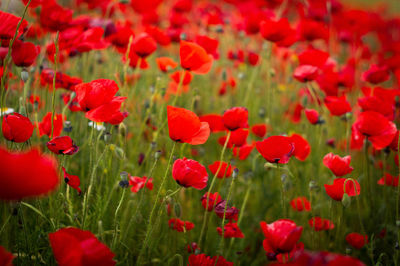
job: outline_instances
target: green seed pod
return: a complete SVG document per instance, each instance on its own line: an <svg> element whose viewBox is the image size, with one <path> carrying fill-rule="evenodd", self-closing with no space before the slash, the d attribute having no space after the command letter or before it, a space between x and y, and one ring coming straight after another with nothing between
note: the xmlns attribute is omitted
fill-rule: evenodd
<svg viewBox="0 0 400 266"><path fill-rule="evenodd" d="M29 78L29 74L26 69L22 69L20 76L21 74L21 78L25 84L27 82Z"/></svg>
<svg viewBox="0 0 400 266"><path fill-rule="evenodd" d="M342 201L341 201L344 207L348 207L350 205L351 201L351 199L348 195L348 194L345 193L343 196Z"/></svg>

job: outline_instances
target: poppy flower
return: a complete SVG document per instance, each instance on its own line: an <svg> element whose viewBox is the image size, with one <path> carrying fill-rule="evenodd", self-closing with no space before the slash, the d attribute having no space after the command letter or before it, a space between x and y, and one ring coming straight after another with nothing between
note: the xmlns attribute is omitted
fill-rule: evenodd
<svg viewBox="0 0 400 266"><path fill-rule="evenodd" d="M214 261L211 257L204 255L206 254L191 254L189 257L188 261L188 265L191 266L212 266L216 263Z"/></svg>
<svg viewBox="0 0 400 266"><path fill-rule="evenodd" d="M316 110L312 109L304 109L305 114L308 121L313 125L319 124L323 122L322 121L321 122L319 114Z"/></svg>
<svg viewBox="0 0 400 266"><path fill-rule="evenodd" d="M347 100L345 95L339 97L333 96L327 96L324 100L325 105L330 112L331 115L336 116L341 116L347 113L352 111L351 105L350 104Z"/></svg>
<svg viewBox="0 0 400 266"><path fill-rule="evenodd" d="M250 51L249 51L247 55L247 62L252 66L256 66L258 64L260 57L257 53Z"/></svg>
<svg viewBox="0 0 400 266"><path fill-rule="evenodd" d="M364 245L368 243L368 236L353 232L354 233L351 233L347 234L345 239L347 243L356 249L361 249Z"/></svg>
<svg viewBox="0 0 400 266"><path fill-rule="evenodd" d="M209 124L210 130L210 131L214 133L215 132L225 131L226 129L222 120L222 116L218 114L209 114L205 115L199 116L199 118L201 122L206 122Z"/></svg>
<svg viewBox="0 0 400 266"><path fill-rule="evenodd" d="M169 227L179 232L187 232L193 229L194 228L194 224L188 221L183 221L177 218L173 218L168 221L168 223Z"/></svg>
<svg viewBox="0 0 400 266"><path fill-rule="evenodd" d="M303 229L303 227L297 225L292 221L288 219L280 219L268 225L265 221L260 222L260 225L266 239L263 241L263 245L266 252L274 254L287 253L294 249L301 236Z"/></svg>
<svg viewBox="0 0 400 266"><path fill-rule="evenodd" d="M7 114L3 116L2 130L4 138L8 140L13 142L20 143L27 141L32 135L33 131L33 125L31 121L26 117L18 113L14 113L12 114Z"/></svg>
<svg viewBox="0 0 400 266"><path fill-rule="evenodd" d="M206 142L210 134L210 130L209 126L207 122L201 122L197 115L189 110L182 108L170 106L167 106L167 111L169 134L170 138L175 141L187 143L193 145L197 145L202 144Z"/></svg>
<svg viewBox="0 0 400 266"><path fill-rule="evenodd" d="M314 231L325 231L334 229L335 226L334 225L330 220L319 217L312 217L308 222L311 228L313 228Z"/></svg>
<svg viewBox="0 0 400 266"><path fill-rule="evenodd" d="M266 135L267 131L267 126L264 124L256 124L251 127L251 132L255 135L261 138L262 138Z"/></svg>
<svg viewBox="0 0 400 266"><path fill-rule="evenodd" d="M221 201L221 197L218 192L212 193L207 192L202 196L201 201L202 207L206 209L206 205L207 207L207 211L212 211L217 203ZM207 198L208 196L208 200ZM208 201L208 205L207 203Z"/></svg>
<svg viewBox="0 0 400 266"><path fill-rule="evenodd" d="M335 176L340 177L349 174L353 171L353 167L350 166L351 159L350 155L343 157L343 158L339 156L332 153L329 153L324 156L323 160L323 164L330 169Z"/></svg>
<svg viewBox="0 0 400 266"><path fill-rule="evenodd" d="M217 177L220 178L227 178L231 176L232 174L232 168L230 164L229 165L225 162L219 161L215 161L214 163L208 166L213 175L217 174Z"/></svg>
<svg viewBox="0 0 400 266"><path fill-rule="evenodd" d="M186 86L189 85L192 80L192 75L190 72L186 71L176 71L170 75L170 78L178 85L180 84L178 83L182 82L182 86ZM181 81L182 77L183 74L183 80Z"/></svg>
<svg viewBox="0 0 400 266"><path fill-rule="evenodd" d="M278 20L275 20L269 19L261 21L260 26L260 32L263 38L266 40L273 42L278 42L283 41L286 37L287 39L288 35L292 34L292 30L290 26L289 22L287 18L282 18Z"/></svg>
<svg viewBox="0 0 400 266"><path fill-rule="evenodd" d="M298 197L294 199L290 202L290 204L293 210L301 212L302 211L310 211L311 209L311 204L306 197Z"/></svg>
<svg viewBox="0 0 400 266"><path fill-rule="evenodd" d="M55 1L44 1L45 4L43 4L41 9L40 16L40 23L42 27L49 30L53 32L65 30L69 25L72 19L73 11L70 9L65 8L60 5Z"/></svg>
<svg viewBox="0 0 400 266"><path fill-rule="evenodd" d="M318 71L319 71L318 67L310 65L300 65L295 69L293 74L294 78L301 82L307 82L315 80L318 76L319 75Z"/></svg>
<svg viewBox="0 0 400 266"><path fill-rule="evenodd" d="M239 210L235 207L226 206L226 200L221 200L223 201L219 201L215 207L214 212L215 210L216 215L222 219L223 219L225 212L225 219L229 220L233 220L237 221L238 219Z"/></svg>
<svg viewBox="0 0 400 266"><path fill-rule="evenodd" d="M103 122L108 123L113 125L117 125L123 121L128 115L128 113L126 112L122 112L120 111L122 103L128 98L126 97L115 96L111 101L100 106L87 112L86 113L85 117L92 121L99 123L99 122Z"/></svg>
<svg viewBox="0 0 400 266"><path fill-rule="evenodd" d="M190 42L184 41L180 41L180 62L183 69L193 72L197 74L204 74L208 73L211 68L213 61L213 57L208 54L204 48L197 44Z"/></svg>
<svg viewBox="0 0 400 266"><path fill-rule="evenodd" d="M244 235L238 226L237 223L229 222L224 227L224 238L244 238ZM220 236L222 236L222 229L221 227L217 227L217 231Z"/></svg>
<svg viewBox="0 0 400 266"><path fill-rule="evenodd" d="M295 133L293 133L290 137L289 135L290 142L291 140L295 148L293 153L291 154L297 159L301 161L302 161L306 160L309 155L311 151L311 147L308 141L300 135Z"/></svg>
<svg viewBox="0 0 400 266"><path fill-rule="evenodd" d="M380 150L388 146L392 141L396 134L397 130L396 125L381 114L373 111L365 111L360 114L357 118L352 127L352 133L357 134L362 134L361 139L367 138L372 144L375 149Z"/></svg>
<svg viewBox="0 0 400 266"><path fill-rule="evenodd" d="M70 76L58 71L56 72L55 87L58 88L63 88L67 90L74 90L75 85L82 83L82 79L75 77ZM53 86L54 70L50 69L45 69L41 70L40 81L43 86L45 85L49 85L52 89Z"/></svg>
<svg viewBox="0 0 400 266"><path fill-rule="evenodd" d="M298 58L300 65L311 65L319 67L323 67L327 61L329 57L329 53L324 51L312 48L304 51L298 55Z"/></svg>
<svg viewBox="0 0 400 266"><path fill-rule="evenodd" d="M397 187L399 183L399 177L392 176L392 175L388 173L384 173L386 174L381 178L378 180L377 184L382 185L390 186L395 187Z"/></svg>
<svg viewBox="0 0 400 266"><path fill-rule="evenodd" d="M57 137L56 137L51 140L46 144L49 150L56 154L71 155L76 154L74 153L78 152L79 148L78 146L74 144L73 140L68 136L59 136Z"/></svg>
<svg viewBox="0 0 400 266"><path fill-rule="evenodd" d="M14 255L10 252L9 252L2 246L0 246L0 265L7 266L12 266L13 264L12 262L14 258Z"/></svg>
<svg viewBox="0 0 400 266"><path fill-rule="evenodd" d="M43 121L38 123L39 131L40 136L46 135L51 138L52 128L52 124L51 120L52 118L52 114L53 113L49 112L43 117ZM53 137L56 137L60 135L62 131L63 127L63 122L66 118L61 115L63 114L56 114L54 115L53 126L54 130L53 131Z"/></svg>
<svg viewBox="0 0 400 266"><path fill-rule="evenodd" d="M2 41L2 46L8 45L8 41L9 41L14 37L17 27L18 24L21 20L21 18L14 15L10 13L4 12L0 10L0 21L4 22L0 24L0 38L3 42ZM18 33L17 38L23 33L25 29L28 25L27 21L24 19L21 24L18 30Z"/></svg>
<svg viewBox="0 0 400 266"><path fill-rule="evenodd" d="M196 43L205 49L206 52L211 55L216 59L219 57L218 50L219 41L217 39L213 39L205 35L197 35L195 38L195 43Z"/></svg>
<svg viewBox="0 0 400 266"><path fill-rule="evenodd" d="M16 40L16 41L13 45L12 51L11 53L12 59L15 65L19 67L28 67L32 65L35 62L36 58L40 52L40 46L36 46L36 45L30 42L24 42Z"/></svg>
<svg viewBox="0 0 400 266"><path fill-rule="evenodd" d="M390 75L387 67L385 66L371 65L369 69L362 74L362 80L374 84L378 84L388 80L390 77Z"/></svg>
<svg viewBox="0 0 400 266"><path fill-rule="evenodd" d="M23 152L10 152L0 146L0 199L5 200L18 200L46 195L57 188L59 183L59 180L56 160L48 155L43 154L36 148Z"/></svg>
<svg viewBox="0 0 400 266"><path fill-rule="evenodd" d="M228 148L236 147L240 147L246 144L246 141L249 134L249 130L247 129L240 128L233 131L232 132L228 142L227 145ZM218 140L222 147L225 144L227 136L223 136Z"/></svg>
<svg viewBox="0 0 400 266"><path fill-rule="evenodd" d="M295 147L292 140L288 137L284 136L271 136L261 141L256 142L256 147L258 151L264 158L266 160L271 163L279 163L284 164L288 163L291 156L295 150Z"/></svg>
<svg viewBox="0 0 400 266"><path fill-rule="evenodd" d="M232 154L240 160L246 160L251 153L255 146L256 145L254 141L253 143L249 144L245 144L239 147L235 147L232 152L234 153Z"/></svg>
<svg viewBox="0 0 400 266"><path fill-rule="evenodd" d="M153 53L157 48L157 44L155 41L149 34L145 33L141 33L141 34L137 36L134 40L132 44L132 48L135 53L140 57L143 58L147 57Z"/></svg>
<svg viewBox="0 0 400 266"><path fill-rule="evenodd" d="M293 258L290 263L286 263L276 264L277 265L293 265L324 266L345 265L358 266L366 266L363 262L357 259L352 257L339 254L332 253L325 251L313 252L304 250L304 251L295 253Z"/></svg>
<svg viewBox="0 0 400 266"><path fill-rule="evenodd" d="M174 163L172 169L172 175L175 181L181 186L186 187L184 188L192 187L196 189L201 190L207 186L208 176L207 172L205 167L196 161L189 159L184 158L182 159L177 159Z"/></svg>
<svg viewBox="0 0 400 266"><path fill-rule="evenodd" d="M119 88L115 81L107 79L97 79L99 80L94 80L88 83L82 83L75 86L75 91L78 102L83 111L87 112L99 107L100 106L110 102L114 97L114 95L118 92Z"/></svg>
<svg viewBox="0 0 400 266"><path fill-rule="evenodd" d="M248 112L247 108L243 107L234 107L224 111L222 118L222 121L227 129L232 131L241 128L247 128L248 126Z"/></svg>
<svg viewBox="0 0 400 266"><path fill-rule="evenodd" d="M69 174L66 171L64 167L62 167L62 168L64 175L64 179L65 183L66 183L73 188L78 191L78 194L81 195L81 190L79 186L80 186L80 178L78 176Z"/></svg>
<svg viewBox="0 0 400 266"><path fill-rule="evenodd" d="M152 190L153 188L153 178L148 178L145 176L141 177L133 176L129 176L129 185L132 186L131 189L132 192L136 193L146 185L147 189Z"/></svg>
<svg viewBox="0 0 400 266"><path fill-rule="evenodd" d="M93 233L73 227L68 228L62 228L53 233L49 233L49 238L53 253L58 265L91 265L112 266L117 263L113 260L114 254L106 245L99 241Z"/></svg>
<svg viewBox="0 0 400 266"><path fill-rule="evenodd" d="M332 185L325 184L324 186L327 194L329 196L334 200L339 201L341 201L345 192L349 197L356 196L360 194L360 187L359 183L355 180L355 188L352 180L347 180L347 182L346 183L346 178L335 178ZM345 186L345 191L344 188L344 184Z"/></svg>
<svg viewBox="0 0 400 266"><path fill-rule="evenodd" d="M160 70L164 72L168 72L168 71L177 67L179 65L174 60L168 57L158 57L160 58L156 58L156 62Z"/></svg>

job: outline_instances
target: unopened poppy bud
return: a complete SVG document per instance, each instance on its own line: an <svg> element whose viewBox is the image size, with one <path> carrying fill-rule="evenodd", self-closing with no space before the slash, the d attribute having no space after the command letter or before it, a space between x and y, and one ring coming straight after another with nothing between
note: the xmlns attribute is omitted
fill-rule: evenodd
<svg viewBox="0 0 400 266"><path fill-rule="evenodd" d="M118 131L121 136L126 136L126 128L125 124L121 122L118 126Z"/></svg>
<svg viewBox="0 0 400 266"><path fill-rule="evenodd" d="M27 82L29 78L29 73L25 70L27 69L22 69L21 74L21 78L24 83L25 83Z"/></svg>
<svg viewBox="0 0 400 266"><path fill-rule="evenodd" d="M128 188L129 186L129 181L127 180L122 180L119 182L119 186L122 188Z"/></svg>
<svg viewBox="0 0 400 266"><path fill-rule="evenodd" d="M161 151L159 150L160 151L156 151L154 155L155 159L159 159L161 156Z"/></svg>
<svg viewBox="0 0 400 266"><path fill-rule="evenodd" d="M148 109L150 107L150 103L147 99L144 104L144 109Z"/></svg>
<svg viewBox="0 0 400 266"><path fill-rule="evenodd" d="M72 131L72 123L69 121L65 121L64 123L64 127L63 129L64 131L69 133L70 132Z"/></svg>
<svg viewBox="0 0 400 266"><path fill-rule="evenodd" d="M131 1L127 0L120 0L120 3L123 4L127 4Z"/></svg>
<svg viewBox="0 0 400 266"><path fill-rule="evenodd" d="M396 242L395 245L395 249L398 250L400 249L399 242Z"/></svg>
<svg viewBox="0 0 400 266"><path fill-rule="evenodd" d="M156 149L157 145L157 143L155 142L151 142L151 148L152 150Z"/></svg>
<svg viewBox="0 0 400 266"><path fill-rule="evenodd" d="M312 190L317 190L318 188L318 187L315 181L313 181L313 180L309 182L309 189Z"/></svg>
<svg viewBox="0 0 400 266"><path fill-rule="evenodd" d="M155 90L155 86L151 85L153 86L150 86L150 90L151 94L154 94ZM157 81L161 80L160 79L160 77L157 77Z"/></svg>
<svg viewBox="0 0 400 266"><path fill-rule="evenodd" d="M266 112L265 108L261 107L258 112L258 115L262 118L264 118L266 114Z"/></svg>
<svg viewBox="0 0 400 266"><path fill-rule="evenodd" d="M187 39L187 35L184 33L183 32L180 36L181 41L182 40L186 40Z"/></svg>
<svg viewBox="0 0 400 266"><path fill-rule="evenodd" d="M347 193L344 193L343 196L342 201L341 201L344 207L348 207L350 205L351 201L351 200Z"/></svg>
<svg viewBox="0 0 400 266"><path fill-rule="evenodd" d="M217 28L215 29L217 33L223 33L224 31L223 27L219 25L215 27ZM225 23L227 24L230 22Z"/></svg>
<svg viewBox="0 0 400 266"><path fill-rule="evenodd" d="M145 158L145 154L144 153L140 153L139 156L138 160L138 164L139 166L142 165L143 162Z"/></svg>
<svg viewBox="0 0 400 266"><path fill-rule="evenodd" d="M109 132L106 132L103 137L105 142L106 143L110 143L112 136Z"/></svg>
<svg viewBox="0 0 400 266"><path fill-rule="evenodd" d="M239 171L238 167L237 169L236 167L233 171L232 176L233 178L237 178Z"/></svg>
<svg viewBox="0 0 400 266"><path fill-rule="evenodd" d="M346 254L349 255L351 254L352 250L351 248L346 248Z"/></svg>
<svg viewBox="0 0 400 266"><path fill-rule="evenodd" d="M125 152L123 151L124 150L118 147L115 147L115 153L120 159L124 159L125 157Z"/></svg>
<svg viewBox="0 0 400 266"><path fill-rule="evenodd" d="M180 218L181 216L181 205L177 202L175 202L174 207L174 212L176 217Z"/></svg>
<svg viewBox="0 0 400 266"><path fill-rule="evenodd" d="M400 220L397 220L396 222L396 226L399 227L400 227Z"/></svg>
<svg viewBox="0 0 400 266"><path fill-rule="evenodd" d="M347 119L345 120L350 120L352 117L352 113L350 112L348 112L343 116Z"/></svg>

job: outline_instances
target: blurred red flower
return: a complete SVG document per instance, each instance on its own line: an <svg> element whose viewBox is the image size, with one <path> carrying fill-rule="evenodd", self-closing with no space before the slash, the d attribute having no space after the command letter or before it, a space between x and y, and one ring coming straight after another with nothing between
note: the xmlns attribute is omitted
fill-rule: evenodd
<svg viewBox="0 0 400 266"><path fill-rule="evenodd" d="M192 187L196 189L201 190L207 186L208 176L207 172L205 167L196 161L189 159L184 158L182 159L177 159L174 163L172 169L172 175L175 181L181 186L186 187L184 188Z"/></svg>
<svg viewBox="0 0 400 266"><path fill-rule="evenodd" d="M5 114L3 117L2 130L4 138L8 140L13 142L20 143L27 141L32 135L33 131L33 125L31 121L26 117L18 113L14 113L12 114Z"/></svg>
<svg viewBox="0 0 400 266"><path fill-rule="evenodd" d="M49 150L56 154L71 155L76 154L74 153L78 152L79 148L78 146L74 144L73 140L68 136L57 136L59 137L55 137L46 144Z"/></svg>
<svg viewBox="0 0 400 266"><path fill-rule="evenodd" d="M284 164L288 163L290 158L295 150L295 146L293 142L289 137L283 136L270 136L264 140L256 142L256 147L259 152L264 158L266 160L271 163L279 163Z"/></svg>
<svg viewBox="0 0 400 266"><path fill-rule="evenodd" d="M62 167L62 168L64 175L64 179L65 183L66 183L73 188L78 191L78 194L81 195L81 190L79 186L80 186L80 180L78 176L69 174L66 171L64 167Z"/></svg>
<svg viewBox="0 0 400 266"><path fill-rule="evenodd" d="M335 176L340 177L349 174L353 171L353 167L350 166L351 159L350 155L343 157L343 158L339 156L332 153L329 153L324 156L323 160L323 164L330 169Z"/></svg>

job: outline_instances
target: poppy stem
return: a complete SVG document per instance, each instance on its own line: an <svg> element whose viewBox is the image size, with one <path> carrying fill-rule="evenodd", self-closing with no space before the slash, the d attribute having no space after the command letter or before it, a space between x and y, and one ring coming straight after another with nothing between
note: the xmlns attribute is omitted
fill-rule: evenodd
<svg viewBox="0 0 400 266"><path fill-rule="evenodd" d="M201 231L198 243L201 248L204 236L206 233L206 226L208 223L208 208L205 208L203 222ZM216 178L222 166L222 163L220 163L218 168L211 182L210 186L208 190L207 197L206 205L204 206L208 206L211 192L216 180ZM227 146L231 135L231 131L228 131L228 133L222 150L219 161L221 162L223 161L223 157ZM217 202L214 202L214 206L216 203Z"/></svg>
<svg viewBox="0 0 400 266"><path fill-rule="evenodd" d="M119 211L121 208L123 201L125 197L125 193L127 189L125 188L123 188L122 194L119 202L115 211L114 216L114 233L112 242L111 247L112 250L114 250L118 233L118 226L119 224L117 220L118 218Z"/></svg>
<svg viewBox="0 0 400 266"><path fill-rule="evenodd" d="M59 39L59 31L57 31L56 37L54 42L55 46L54 65L53 83L52 100L52 109L51 128L51 138L49 139L53 139L54 133L54 124L55 110L55 106L56 96L55 98L56 90L56 84L57 66L57 61L59 49L58 43Z"/></svg>
<svg viewBox="0 0 400 266"><path fill-rule="evenodd" d="M183 73L180 75L180 79L178 85L176 93L174 97L174 99L172 105L172 106L176 106L175 105L178 99L178 97L180 93L181 88L183 84L184 79L186 72L185 70L182 70Z"/></svg>
<svg viewBox="0 0 400 266"><path fill-rule="evenodd" d="M285 195L284 180L282 178L282 174L281 167L278 162L277 164L278 176L279 180L280 178L281 186L281 200L283 212L283 216L286 217L287 217L287 210L285 200Z"/></svg>
<svg viewBox="0 0 400 266"><path fill-rule="evenodd" d="M149 218L146 230L145 240L144 238L143 244L137 259L136 265L140 265L141 259L145 250L147 246L148 238L150 237L150 233L152 229L152 222L154 217L155 211L161 196L161 192L164 188L166 179L168 175L176 145L176 142L174 142L173 145L170 155L165 173L159 188L157 192L156 199L154 202Z"/></svg>
<svg viewBox="0 0 400 266"><path fill-rule="evenodd" d="M219 245L220 251L219 253L222 257L224 249L224 241L225 237L224 236L225 230L224 225L225 227L226 213L226 212L231 195L234 183L237 177L233 177L232 176L231 181L229 188L227 197L226 202L224 209L223 218L221 224L221 228L222 230L220 243ZM217 257L217 261L219 256L219 255ZM208 206L207 204L206 206Z"/></svg>
<svg viewBox="0 0 400 266"><path fill-rule="evenodd" d="M9 63L10 65L12 48L14 42L18 35L19 29L23 21L26 14L28 8L32 0L29 0L25 7L22 15L20 20L17 25L16 30L12 39L10 40L7 54L3 61L3 70L2 75L0 78L0 91L1 89L0 98L0 117L2 117L4 114L5 107L6 95L4 95L6 90L5 85L7 74L7 70ZM2 127L3 120L1 118L0 120L0 127ZM7 7L8 9L8 5L7 3ZM7 92L9 91L8 89Z"/></svg>

